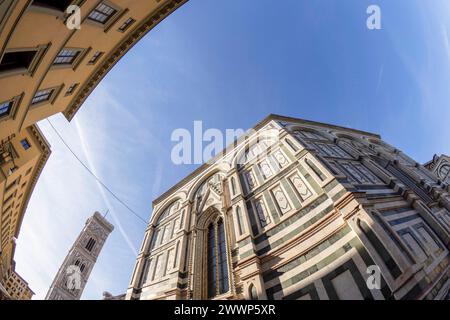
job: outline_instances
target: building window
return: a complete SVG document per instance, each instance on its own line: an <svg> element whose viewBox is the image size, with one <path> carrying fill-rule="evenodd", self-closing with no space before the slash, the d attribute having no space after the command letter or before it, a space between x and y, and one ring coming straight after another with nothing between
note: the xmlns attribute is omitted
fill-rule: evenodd
<svg viewBox="0 0 450 320"><path fill-rule="evenodd" d="M90 238L85 247L89 252L91 252L95 245L96 241L92 238Z"/></svg>
<svg viewBox="0 0 450 320"><path fill-rule="evenodd" d="M13 101L8 101L0 103L0 118L4 117L9 116L12 109L13 103Z"/></svg>
<svg viewBox="0 0 450 320"><path fill-rule="evenodd" d="M79 84L80 83L75 83L71 85L67 90L65 94L65 96L67 96L73 94L73 93Z"/></svg>
<svg viewBox="0 0 450 320"><path fill-rule="evenodd" d="M78 49L64 48L58 54L55 59L53 63L55 65L72 65L75 60L79 55L82 50Z"/></svg>
<svg viewBox="0 0 450 320"><path fill-rule="evenodd" d="M221 219L216 223L211 223L208 228L207 257L208 270L207 274L208 284L208 298L212 298L218 295L223 294L229 291L228 268L227 261L226 244L224 226L222 219Z"/></svg>
<svg viewBox="0 0 450 320"><path fill-rule="evenodd" d="M6 52L0 62L0 73L5 72L20 70L26 70L30 67L37 52L37 50L28 50L26 51L20 51Z"/></svg>
<svg viewBox="0 0 450 320"><path fill-rule="evenodd" d="M102 2L89 14L88 18L99 23L104 24L117 12L117 10L110 6Z"/></svg>
<svg viewBox="0 0 450 320"><path fill-rule="evenodd" d="M256 288L252 283L249 288L249 292L250 300L258 300L258 297Z"/></svg>
<svg viewBox="0 0 450 320"><path fill-rule="evenodd" d="M33 98L31 102L32 105L42 102L47 101L49 101L54 91L54 89L45 89L37 91Z"/></svg>
<svg viewBox="0 0 450 320"><path fill-rule="evenodd" d="M28 141L27 139L23 139L22 141L21 139L21 143L24 149L26 150L30 148L31 146Z"/></svg>
<svg viewBox="0 0 450 320"><path fill-rule="evenodd" d="M32 4L33 5L45 8L54 9L60 11L65 11L67 7L71 4L73 0L34 0Z"/></svg>
<svg viewBox="0 0 450 320"><path fill-rule="evenodd" d="M132 18L128 18L119 28L118 30L121 32L124 32L136 21Z"/></svg>
<svg viewBox="0 0 450 320"><path fill-rule="evenodd" d="M99 51L97 51L92 57L89 61L88 64L95 64L103 54L103 52Z"/></svg>

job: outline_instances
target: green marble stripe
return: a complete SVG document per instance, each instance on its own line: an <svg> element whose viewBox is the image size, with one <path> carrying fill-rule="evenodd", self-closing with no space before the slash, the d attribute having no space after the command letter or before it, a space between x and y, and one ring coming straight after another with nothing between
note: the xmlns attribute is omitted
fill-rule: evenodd
<svg viewBox="0 0 450 320"><path fill-rule="evenodd" d="M252 242L251 237L248 237L238 242L239 248L241 248Z"/></svg>
<svg viewBox="0 0 450 320"><path fill-rule="evenodd" d="M296 158L295 157L289 149L284 145L283 146L282 144L281 149L291 162L296 161Z"/></svg>
<svg viewBox="0 0 450 320"><path fill-rule="evenodd" d="M447 272L447 273L443 275L441 279L435 284L433 288L430 292L426 297L427 300L431 300L434 299L442 288L442 286L446 283L450 276L450 273ZM448 266L449 260L449 256L448 256L444 258L444 259L432 272L438 275L442 273L446 268Z"/></svg>
<svg viewBox="0 0 450 320"><path fill-rule="evenodd" d="M283 300L295 300L299 298L308 294L310 295L312 301L313 300L320 300L315 286L314 283L312 283L286 296L282 297Z"/></svg>
<svg viewBox="0 0 450 320"><path fill-rule="evenodd" d="M276 292L289 287L307 278L323 268L327 266L332 263L347 252L353 247L347 242L344 246L338 248L330 255L320 261L316 264L297 274L290 278L285 280L279 284L265 290L267 293L272 295Z"/></svg>
<svg viewBox="0 0 450 320"><path fill-rule="evenodd" d="M258 236L253 240L256 245L268 239L272 236L283 230L289 226L294 223L299 219L312 211L328 199L327 195L323 194L307 206L303 208L289 218L279 224L270 230Z"/></svg>
<svg viewBox="0 0 450 320"><path fill-rule="evenodd" d="M290 198L294 205L295 209L299 210L300 208L301 210L302 206L300 202L298 197L292 188L289 182L285 179L284 178L281 182L283 186L287 193L287 196Z"/></svg>
<svg viewBox="0 0 450 320"><path fill-rule="evenodd" d="M312 187L315 192L315 193L319 194L322 193L322 189L318 184L311 176L303 167L304 166L300 165L298 167L301 173Z"/></svg>
<svg viewBox="0 0 450 320"><path fill-rule="evenodd" d="M287 264L275 270L270 271L263 273L263 278L265 282L278 277L304 263L312 258L316 256L341 239L351 231L351 229L348 225L338 232L319 244L319 245L313 248L304 254L296 258Z"/></svg>
<svg viewBox="0 0 450 320"><path fill-rule="evenodd" d="M351 259L346 262L335 269L322 278L322 281L328 296L332 300L340 300L338 295L333 285L332 280L341 274L347 271L350 271L351 275L357 286L361 294L365 300L374 300L370 290L369 290L365 281L358 269L356 265L352 259Z"/></svg>
<svg viewBox="0 0 450 320"><path fill-rule="evenodd" d="M344 188L332 197L333 202L335 202L341 198L346 192L347 194L347 190Z"/></svg>
<svg viewBox="0 0 450 320"><path fill-rule="evenodd" d="M399 267L389 252L370 227L364 222L360 220L360 226L363 232L366 236L379 255L382 259L394 279L397 279L402 273Z"/></svg>
<svg viewBox="0 0 450 320"><path fill-rule="evenodd" d="M274 220L275 223L277 223L280 221L280 217L278 212L276 208L271 195L270 192L266 190L266 191L263 192L263 195L268 205L271 216Z"/></svg>
<svg viewBox="0 0 450 320"><path fill-rule="evenodd" d="M258 165L256 164L255 164L252 166L254 175L255 175L258 182L258 186L259 186L263 185L265 181L264 182L264 177L263 177Z"/></svg>
<svg viewBox="0 0 450 320"><path fill-rule="evenodd" d="M247 201L246 206L247 204L247 210L251 226L253 235L257 235L258 233L258 229L256 221L255 213L253 211L252 204L251 206L251 201Z"/></svg>
<svg viewBox="0 0 450 320"><path fill-rule="evenodd" d="M359 238L355 237L350 242L350 243L357 251L360 256L363 260L366 266L376 265L375 264L375 263L367 251L363 244ZM386 300L390 300L395 298L394 297L391 290L387 284L384 277L382 275L381 277L381 292Z"/></svg>
<svg viewBox="0 0 450 320"><path fill-rule="evenodd" d="M334 210L334 207L335 206L331 205L314 216L309 220L295 229L285 235L281 238L271 244L268 245L257 251L257 254L260 255L264 254L271 250L280 246L294 237L315 223L328 214Z"/></svg>
<svg viewBox="0 0 450 320"><path fill-rule="evenodd" d="M240 255L240 259L243 259L253 254L254 254L254 250L250 249L252 250L249 250L241 254Z"/></svg>
<svg viewBox="0 0 450 320"><path fill-rule="evenodd" d="M324 187L325 192L329 192L333 189L338 185L339 185L339 182L335 179L333 180L328 184Z"/></svg>
<svg viewBox="0 0 450 320"><path fill-rule="evenodd" d="M355 237L343 246L339 248L332 254L320 261L315 265L285 281L266 290L269 299L273 298L275 293L289 287L331 264L344 254L353 248L355 248L367 266L374 265L373 260L367 252L359 238ZM365 299L373 299L373 297L368 289L364 280L353 260L349 260L322 278L322 280L328 295L332 299L338 299L336 292L330 280L342 272L348 270L350 270L361 293ZM381 291L385 299L393 299L392 293L383 276L381 279ZM291 299L302 296L304 290L308 291L307 286L294 293L282 299ZM339 232L344 234L336 234L332 241L336 242L351 230L348 226ZM268 279L269 271L263 277L265 282L271 279L278 277L283 274L271 275ZM325 246L328 247L333 244L324 244L324 248L320 251L326 250ZM302 260L302 264L306 261L306 255ZM284 269L283 273L289 271ZM291 271L292 267L287 269ZM316 255L320 252L316 252ZM313 255L308 259L312 258Z"/></svg>

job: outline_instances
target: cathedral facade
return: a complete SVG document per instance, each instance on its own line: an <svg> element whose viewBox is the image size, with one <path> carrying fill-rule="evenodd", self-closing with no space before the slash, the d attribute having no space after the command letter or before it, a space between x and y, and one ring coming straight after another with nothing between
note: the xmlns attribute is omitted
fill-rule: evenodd
<svg viewBox="0 0 450 320"><path fill-rule="evenodd" d="M450 187L437 178L435 174L383 140L376 134L320 123L274 115L270 115L256 126L251 134L242 137L207 164L202 166L154 201L154 210L144 238L125 299L435 299L444 299L449 292Z"/></svg>

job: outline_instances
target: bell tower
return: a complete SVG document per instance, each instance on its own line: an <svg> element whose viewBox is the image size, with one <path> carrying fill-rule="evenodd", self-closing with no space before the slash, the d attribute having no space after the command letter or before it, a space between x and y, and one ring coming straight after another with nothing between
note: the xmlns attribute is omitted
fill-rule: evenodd
<svg viewBox="0 0 450 320"><path fill-rule="evenodd" d="M104 244L107 238L114 228L100 213L96 212L86 222L85 226L76 240L65 259L58 272L46 296L45 300L79 300L93 268Z"/></svg>

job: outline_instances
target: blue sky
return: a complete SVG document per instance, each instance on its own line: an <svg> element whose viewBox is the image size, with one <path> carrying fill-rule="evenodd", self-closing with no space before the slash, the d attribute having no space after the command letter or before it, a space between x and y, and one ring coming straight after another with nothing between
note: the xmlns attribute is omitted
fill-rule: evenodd
<svg viewBox="0 0 450 320"><path fill-rule="evenodd" d="M107 185L136 211L148 220L151 213L151 201L193 170L196 165L173 165L169 155L175 143L170 140L172 131L178 128L193 130L193 120L203 120L203 128L249 128L269 114L274 113L341 125L382 134L383 138L420 162L428 161L435 153L450 153L450 108L450 3L446 0L425 1L421 0L326 0L310 1L286 0L281 3L265 0L191 0L154 29L121 60L94 91L70 124L59 114L50 119L75 151ZM53 153L38 182L23 222L16 252L17 270L28 280L38 299L43 298L67 252L88 218L93 212L111 210L107 218L116 226L103 250L83 295L82 299L100 299L104 290L119 294L126 290L146 226L103 190L63 146L44 120L40 125L52 146ZM382 15L382 30L369 31L366 27L366 8L371 4L380 5Z"/></svg>

